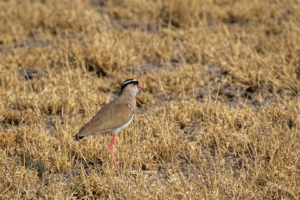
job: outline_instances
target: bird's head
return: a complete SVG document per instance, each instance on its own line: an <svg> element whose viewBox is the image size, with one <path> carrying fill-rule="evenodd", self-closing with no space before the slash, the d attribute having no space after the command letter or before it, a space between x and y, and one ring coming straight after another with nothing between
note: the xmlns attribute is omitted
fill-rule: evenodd
<svg viewBox="0 0 300 200"><path fill-rule="evenodd" d="M121 86L121 94L122 92L123 91L128 90L134 92L135 96L139 91L143 91L145 88L138 84L138 81L135 79L128 79L124 81Z"/></svg>

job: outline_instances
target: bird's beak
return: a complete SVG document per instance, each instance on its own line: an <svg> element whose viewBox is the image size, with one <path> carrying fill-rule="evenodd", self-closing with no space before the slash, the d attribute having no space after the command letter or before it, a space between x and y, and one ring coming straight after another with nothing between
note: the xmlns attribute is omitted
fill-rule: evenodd
<svg viewBox="0 0 300 200"><path fill-rule="evenodd" d="M146 89L140 85L137 86L140 91L142 91Z"/></svg>

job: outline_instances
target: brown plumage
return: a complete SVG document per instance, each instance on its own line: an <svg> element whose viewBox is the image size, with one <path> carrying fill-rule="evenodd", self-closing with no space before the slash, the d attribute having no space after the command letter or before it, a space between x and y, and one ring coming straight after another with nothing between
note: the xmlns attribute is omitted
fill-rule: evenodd
<svg viewBox="0 0 300 200"><path fill-rule="evenodd" d="M129 85L125 89L120 96L99 110L97 114L85 125L81 128L79 132L75 136L77 140L93 135L104 133L111 133L115 130L129 122L135 110L136 101L135 96L131 91L126 89L129 88L134 87L134 85ZM131 107L127 106L130 105Z"/></svg>
<svg viewBox="0 0 300 200"><path fill-rule="evenodd" d="M137 80L133 79L129 79L124 81L121 87L121 91L118 97L108 104L101 108L95 116L85 125L81 128L75 136L75 141L94 135L105 133L112 133L110 148L118 175L119 173L114 157L112 145L116 134L120 132L126 128L130 124L133 119L135 113L136 107L136 101L135 97L138 92L144 88L139 85Z"/></svg>

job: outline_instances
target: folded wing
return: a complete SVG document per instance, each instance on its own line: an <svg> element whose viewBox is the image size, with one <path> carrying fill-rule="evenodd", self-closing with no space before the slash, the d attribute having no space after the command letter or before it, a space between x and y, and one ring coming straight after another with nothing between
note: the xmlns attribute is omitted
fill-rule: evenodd
<svg viewBox="0 0 300 200"><path fill-rule="evenodd" d="M132 108L130 105L126 104L115 104L112 106L108 105L103 107L86 125L82 127L76 135L76 140L82 139L92 135L95 135L103 133L109 133L123 126L129 122L131 120L134 113Z"/></svg>

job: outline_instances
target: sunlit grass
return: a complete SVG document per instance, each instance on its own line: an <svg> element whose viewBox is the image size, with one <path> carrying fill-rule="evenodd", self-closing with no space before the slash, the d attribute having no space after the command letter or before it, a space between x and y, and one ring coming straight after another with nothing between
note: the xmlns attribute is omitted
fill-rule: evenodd
<svg viewBox="0 0 300 200"><path fill-rule="evenodd" d="M82 198L89 199L109 198L114 199L267 199L296 199L300 198L299 127L300 56L299 17L300 4L292 1L198 1L194 0L138 1L131 0L117 1L92 0L88 1L53 0L45 1L15 1L0 1L0 125L0 197L7 199L35 199L39 198L62 199ZM121 176L117 177L108 147L110 142L110 135L100 135L76 142L72 140L80 127L91 119L99 109L117 97L122 82L128 78L136 78L147 90L137 95L138 111L132 124L115 138L114 150Z"/></svg>

